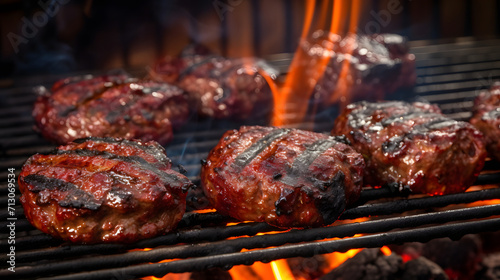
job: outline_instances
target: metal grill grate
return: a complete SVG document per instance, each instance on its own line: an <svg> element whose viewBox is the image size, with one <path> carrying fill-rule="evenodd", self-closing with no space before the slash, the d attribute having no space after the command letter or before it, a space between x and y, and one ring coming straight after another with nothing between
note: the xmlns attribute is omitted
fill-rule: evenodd
<svg viewBox="0 0 500 280"><path fill-rule="evenodd" d="M460 194L441 196L408 196L385 189L364 189L359 205L345 211L340 220L329 227L300 230L283 230L261 223L240 223L216 213L187 213L179 226L178 232L142 241L129 245L118 244L76 245L66 244L34 229L25 218L16 192L16 272L12 273L6 269L0 270L0 277L19 278L53 277L57 279L89 279L134 278L152 275L159 277L167 273L201 270L216 266L226 268L236 265L299 256L308 256L336 251L343 251L353 248L376 247L388 244L416 241L424 242L434 238L448 236L456 239L468 233L500 230L500 205L472 206L468 203L500 198L500 189L489 186L500 184L500 162L489 161L477 181L475 191ZM448 44L420 46L413 42L412 52L417 56L418 83L413 92L402 91L388 97L398 99L423 99L439 104L445 113L454 118L465 120L469 118L473 99L480 89L486 88L495 80L500 78L500 40L480 41L467 40ZM3 205L0 211L0 247L2 252L9 252L7 218L11 217L7 211L7 168L15 168L16 178L24 161L34 153L49 151L54 147L32 131L31 107L35 97L31 87L40 84L50 84L59 77L33 77L20 82L21 86L3 90L0 96L0 143L1 147L0 178L0 194ZM240 127L241 123L200 121L194 120L176 134L174 140L167 148L167 152L174 162L181 164L187 169L190 179L199 183L200 159L206 158L208 152L227 129ZM290 55L275 56L272 62L282 70L290 61ZM333 124L326 122L315 126L315 130L328 132ZM8 259L7 254L1 254L0 261L5 264ZM165 259L180 259L164 263L154 263ZM153 248L148 251L133 251L141 248ZM330 238L345 238L336 241ZM362 237L351 237L361 233ZM355 220L369 217L373 219ZM269 232L273 234L256 235Z"/></svg>

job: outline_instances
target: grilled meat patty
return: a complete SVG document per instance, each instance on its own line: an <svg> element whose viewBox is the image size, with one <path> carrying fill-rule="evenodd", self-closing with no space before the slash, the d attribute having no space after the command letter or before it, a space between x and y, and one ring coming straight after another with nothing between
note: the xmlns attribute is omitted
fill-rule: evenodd
<svg viewBox="0 0 500 280"><path fill-rule="evenodd" d="M470 121L475 126L484 134L485 144L490 156L500 161L500 82L496 82L489 90L481 92L474 102L474 114Z"/></svg>
<svg viewBox="0 0 500 280"><path fill-rule="evenodd" d="M216 146L209 154L207 161L202 165L201 182L206 195L213 206L221 213L243 221L258 221L281 227L308 227L332 224L345 209L346 205L350 205L359 197L362 185L362 176L364 165L363 157L349 146L323 134L293 129L253 126L244 126L237 130L227 131Z"/></svg>
<svg viewBox="0 0 500 280"><path fill-rule="evenodd" d="M351 142L354 148L364 156L367 167L364 174L365 183L374 186L379 186L387 184L401 189L408 188L414 193L439 194L457 193L464 191L474 182L483 166L486 155L481 133L468 123L453 120L443 116L437 106L417 102L412 104L395 101L374 103L364 102L349 104L337 119L331 134L338 135L345 135Z"/></svg>
<svg viewBox="0 0 500 280"><path fill-rule="evenodd" d="M46 138L55 143L64 144L75 139L93 136L98 137L116 137L128 139L140 139L144 141L154 140L162 144L168 143L173 138L173 126L178 126L184 123L189 116L189 107L182 90L177 87L163 83L148 81L135 81L124 74L94 77L90 76L68 78L55 83L50 94L47 90L40 95L35 103L33 114L37 130Z"/></svg>
<svg viewBox="0 0 500 280"><path fill-rule="evenodd" d="M190 46L177 57L167 57L155 65L151 74L152 78L158 81L163 81L175 84L187 92L191 103L196 105L199 115L212 118L221 119L235 118L240 120L244 120L250 117L260 117L269 114L273 101L271 89L273 82L272 77L264 71L263 67L270 67L261 60L251 58L231 59L216 55L201 46Z"/></svg>
<svg viewBox="0 0 500 280"><path fill-rule="evenodd" d="M349 34L345 37L319 30L314 33L310 39L301 42L301 47L312 56L311 63L315 65L317 58L325 56L331 57L315 86L312 94L314 103L321 109L340 100L344 102L364 100L381 100L388 94L393 92L400 88L413 86L416 80L415 65L415 56L409 52L409 48L404 37L394 34L385 34L363 35ZM312 69L323 70L317 67ZM344 97L351 100L342 100Z"/></svg>
<svg viewBox="0 0 500 280"><path fill-rule="evenodd" d="M160 145L154 141L142 142L135 140L124 140L113 138L85 138L67 144L48 154L37 154L29 158L24 165L18 180L22 195L20 199L27 218L38 229L55 237L74 242L85 243L118 242L131 242L165 233L173 230L184 214L186 205L186 191L192 184L187 178L171 169L171 162Z"/></svg>

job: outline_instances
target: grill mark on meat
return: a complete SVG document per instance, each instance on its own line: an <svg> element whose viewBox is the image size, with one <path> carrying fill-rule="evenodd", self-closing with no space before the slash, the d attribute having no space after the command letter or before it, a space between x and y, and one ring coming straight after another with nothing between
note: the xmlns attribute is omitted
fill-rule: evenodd
<svg viewBox="0 0 500 280"><path fill-rule="evenodd" d="M392 137L383 143L382 144L381 149L382 147L382 151L385 155L389 154L393 154L402 149L404 145L404 137L402 136L395 136L393 137Z"/></svg>
<svg viewBox="0 0 500 280"><path fill-rule="evenodd" d="M96 210L102 205L102 201L97 201L93 195L81 189L77 186L69 182L67 182L57 178L52 178L37 174L31 174L24 177L23 180L34 187L29 191L36 193L46 189L51 190L57 190L63 192L69 192L64 199L58 202L59 206L66 207L83 208L92 210Z"/></svg>
<svg viewBox="0 0 500 280"><path fill-rule="evenodd" d="M108 113L105 118L109 123L113 123L117 121L118 117L122 116L125 120L129 121L131 120L130 116L124 114L125 111L131 108L141 101L141 97L146 95L150 95L154 92L161 91L165 92L169 90L167 86L158 85L146 86L135 83L131 83L128 87L131 98L125 105L121 105ZM150 112L145 110L141 110L141 115L149 121L153 120L154 115ZM133 86L138 88L132 88Z"/></svg>
<svg viewBox="0 0 500 280"><path fill-rule="evenodd" d="M63 117L67 117L70 113L77 111L81 106L83 106L92 101L98 99L109 89L113 87L117 86L121 84L121 82L117 81L108 81L110 82L106 82L104 86L100 89L93 92L92 92L90 96L80 101L79 101L75 104L70 106L66 109L60 112L59 116ZM111 84L109 85L105 85L109 83Z"/></svg>
<svg viewBox="0 0 500 280"><path fill-rule="evenodd" d="M144 159L138 156L122 156L114 154L104 151L91 150L85 149L78 149L74 150L61 150L57 151L56 155L71 154L80 156L91 157L98 156L107 159L123 161L131 163L145 170L151 171L160 177L166 184L171 185L175 183L181 179L175 175L167 173L159 169L155 164L148 162Z"/></svg>
<svg viewBox="0 0 500 280"><path fill-rule="evenodd" d="M331 138L321 139L314 142L306 148L306 150L297 157L294 161L289 171L280 181L288 185L293 186L297 183L297 178L306 174L310 166L314 161L318 157L322 154L327 150L336 144L337 142Z"/></svg>
<svg viewBox="0 0 500 280"><path fill-rule="evenodd" d="M276 129L254 143L248 148L243 152L236 157L234 163L233 163L236 169L243 169L247 165L258 155L274 141L286 135L292 131L291 129Z"/></svg>
<svg viewBox="0 0 500 280"><path fill-rule="evenodd" d="M439 114L426 112L424 111L416 111L412 110L403 114L393 116L385 118L379 123L381 123L383 127L388 127L386 126L392 125L398 122L419 118L425 117L427 119L442 118L443 116Z"/></svg>
<svg viewBox="0 0 500 280"><path fill-rule="evenodd" d="M459 124L459 122L455 120L446 118L445 117L441 117L441 118L436 119L414 127L410 134L414 135L426 133L430 131L443 129L444 128Z"/></svg>
<svg viewBox="0 0 500 280"><path fill-rule="evenodd" d="M141 94L138 92L142 92L142 90L131 90L131 94L132 98L130 100L129 99L125 105L120 105L119 107L109 111L107 115L105 117L106 120L111 124L116 122L120 116L123 116L125 120L126 119L124 113L127 110L135 105L139 102L140 98L139 98ZM131 120L130 119L129 117L127 121Z"/></svg>
<svg viewBox="0 0 500 280"><path fill-rule="evenodd" d="M178 80L180 80L184 78L185 76L189 74L193 71L198 67L202 65L211 61L213 59L218 57L215 55L210 55L200 61L189 66L179 72L179 76Z"/></svg>
<svg viewBox="0 0 500 280"><path fill-rule="evenodd" d="M104 143L113 144L125 144L142 150L155 158L161 162L168 163L172 162L168 158L164 153L164 148L158 145L153 146L149 145L142 145L136 142L125 139L118 140L114 138L108 137L100 138L102 137L88 137L86 138L81 138L72 141L75 143L80 144L84 143L88 141Z"/></svg>

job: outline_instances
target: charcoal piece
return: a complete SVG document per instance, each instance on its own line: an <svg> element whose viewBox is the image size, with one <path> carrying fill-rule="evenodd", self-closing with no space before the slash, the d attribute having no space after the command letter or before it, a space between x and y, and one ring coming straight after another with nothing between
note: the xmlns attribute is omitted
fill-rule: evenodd
<svg viewBox="0 0 500 280"><path fill-rule="evenodd" d="M211 268L213 269L209 269L201 271L196 271L191 274L189 278L189 280L231 280L232 278L229 272L219 268Z"/></svg>
<svg viewBox="0 0 500 280"><path fill-rule="evenodd" d="M341 265L319 279L324 280L371 280L394 279L398 279L396 277L401 268L402 262L402 258L396 254L392 254L388 256L384 255L378 248L373 249L364 249L353 257L345 262Z"/></svg>
<svg viewBox="0 0 500 280"><path fill-rule="evenodd" d="M500 280L500 253L494 253L496 254L491 254L485 257L480 264L480 268L476 274L474 279L479 280Z"/></svg>
<svg viewBox="0 0 500 280"><path fill-rule="evenodd" d="M447 271L451 271L455 274L460 276L460 279L473 279L474 273L475 273L482 258L482 243L478 235L473 234L469 234L456 241L446 238L434 239L424 245L423 248L422 255L430 260L435 262Z"/></svg>
<svg viewBox="0 0 500 280"><path fill-rule="evenodd" d="M403 268L403 272L400 279L405 280L449 280L448 276L445 272L440 266L424 257L420 257L409 261L405 263Z"/></svg>
<svg viewBox="0 0 500 280"><path fill-rule="evenodd" d="M404 256L404 258L415 259L422 256L434 262L447 272L450 277L453 275L463 277L459 279L473 279L473 275L477 271L479 263L481 262L483 254L483 247L481 238L477 235L473 234L463 236L460 240L454 241L448 238L441 238L432 240L426 243L413 242L398 246L398 245L391 246L391 250L396 253Z"/></svg>
<svg viewBox="0 0 500 280"><path fill-rule="evenodd" d="M319 278L328 267L327 261L323 255L315 255L315 256L308 258L299 257L287 259L288 264L291 270L293 275L298 279L303 279L310 280Z"/></svg>

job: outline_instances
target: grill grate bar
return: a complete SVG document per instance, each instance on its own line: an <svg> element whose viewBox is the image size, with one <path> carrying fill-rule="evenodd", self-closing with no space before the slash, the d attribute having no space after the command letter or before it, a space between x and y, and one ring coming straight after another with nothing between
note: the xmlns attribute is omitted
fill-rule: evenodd
<svg viewBox="0 0 500 280"><path fill-rule="evenodd" d="M472 80L477 81L481 77L496 76L500 76L500 71L497 67L497 69L469 72L464 72L449 74L436 75L424 77L419 77L417 83L421 85L425 84L440 83L454 82L459 81ZM500 69L500 61L499 64L498 62Z"/></svg>
<svg viewBox="0 0 500 280"><path fill-rule="evenodd" d="M439 66L426 68L422 68L416 69L416 73L418 77L426 77L436 75L443 75L447 74L475 72L484 70L491 71L500 68L500 61L488 61L486 62L477 62L465 64L449 65Z"/></svg>
<svg viewBox="0 0 500 280"><path fill-rule="evenodd" d="M472 38L460 38L460 41L450 43L436 44L430 44L426 41L422 42L422 41L409 42L411 46L411 53L417 54L436 53L442 53L442 55L448 55L450 50L459 50L457 49L466 50L475 49L479 47L497 46L500 44L500 40L496 39L490 40L485 40L477 41Z"/></svg>
<svg viewBox="0 0 500 280"><path fill-rule="evenodd" d="M458 56L453 56L439 57L427 59L420 60L419 61L417 57L416 66L420 68L440 66L448 66L459 65L469 63L481 62L496 61L500 60L500 52L490 52L488 53L475 53L465 54Z"/></svg>
<svg viewBox="0 0 500 280"><path fill-rule="evenodd" d="M500 189L488 189L486 190L474 191L463 193L439 196L433 196L418 198L412 198L403 200L399 200L383 203L364 205L346 210L340 219L351 219L373 215L387 215L391 213L400 213L411 210L435 207L442 207L455 204L469 203L482 200L488 200L500 198ZM367 189L363 190L360 198L357 204L363 204L370 200L391 197L397 197L404 196L404 194L396 191L391 191L390 188L383 188L373 190ZM475 184L494 184L500 182L500 172L495 173L481 174ZM16 227L21 230L25 230L34 229L24 217L22 209L19 205L16 212L19 218ZM16 241L20 248L30 248L37 245L28 238L24 239L21 238ZM0 222L0 227L3 233L6 229L7 222ZM0 249L8 245L4 242L0 241ZM7 216L7 213L3 213L3 216Z"/></svg>
<svg viewBox="0 0 500 280"><path fill-rule="evenodd" d="M108 272L118 273L122 272L129 273L134 277L153 275L160 277L170 272L181 272L206 269L215 266L229 268L233 265L242 264L249 264L259 260L265 262L275 259L294 257L300 256L304 257L338 251L343 251L354 248L369 248L409 241L426 241L439 237L447 236L456 238L471 232L481 232L497 230L500 225L500 218L494 218L487 220L466 222L415 229L376 234L360 237L355 237L339 240L306 243L290 245L286 245L276 248L244 252L238 252L244 248L253 248L239 243L248 240L244 238L222 241L226 243L238 243L234 246L228 245L214 248L223 251L213 257L208 255L213 252L211 246L217 243L200 244L200 248L194 252L194 258L166 263L140 265L131 267L97 271L63 276L67 279L101 279L101 277L109 277ZM325 228L313 229L307 233L311 233L316 230L324 231L329 230L336 232L325 238L350 236L357 233L372 233L374 229L389 230L397 228L413 227L425 224L425 220L435 223L447 222L454 217L463 220L473 218L481 218L482 214L474 213L469 216L470 212L480 212L487 217L500 214L500 205L490 205L465 209L409 216L404 219L398 218L364 222ZM258 236L253 239L261 239L267 246L274 246L273 241L279 244L285 244L285 240L295 242L294 235L298 232L292 231L287 233ZM176 247L172 247L140 252L134 252L133 256L138 256L144 261L152 261L162 259ZM51 264L49 272L54 273L56 269L66 270L74 266L69 262L55 264ZM16 277L23 277L25 272L24 268L19 268ZM310 241L306 236L298 241ZM230 255L235 259L225 259ZM188 246L187 250L198 245ZM108 257L103 261L111 262ZM316 240L317 236L312 236L312 240ZM37 272L39 275L46 270ZM217 262L221 258L224 262ZM131 252L125 255L132 256ZM253 256L259 256L254 260ZM46 269L46 265L40 269ZM0 271L1 276L4 271ZM94 263L98 265L103 263Z"/></svg>
<svg viewBox="0 0 500 280"><path fill-rule="evenodd" d="M218 254L227 252L228 249L239 251L244 248L250 249L282 245L286 243L304 242L328 238L352 236L357 233L370 233L383 232L396 228L414 227L429 224L478 218L482 218L500 214L500 205L490 205L422 214L410 216L391 218L320 228L311 229L303 231L297 230L269 235L229 240L224 239L244 235L253 235L260 232L273 231L278 229L262 223L239 224L234 226L219 228L208 228L200 230L190 230L173 234L165 235L156 246L208 240L212 243L202 243L164 248L157 248L153 251L126 253L127 254L91 258L87 260L82 258L72 261L62 262L48 266L43 262L39 267L31 263L29 268L19 267L18 271L27 271L36 275L45 275L42 273L53 273L66 271L68 267L74 267L78 262L81 269L92 268L103 268L107 265L129 265L147 261L153 262L165 259L194 257L214 253ZM492 189L464 194L450 195L442 197L431 197L360 206L346 211L341 219L352 219L374 215L394 214L411 210L449 205L446 198L453 199L458 203L496 198L500 198L500 189ZM54 257L60 258L60 254L69 256L90 254L103 245L76 247L78 250L65 249L61 247L49 250L21 252L16 254L19 263ZM464 200L460 198L457 202L456 197L468 197ZM429 201L436 201L439 203L425 203ZM115 253L120 248L115 246ZM122 249L131 248L123 245ZM0 261L6 261L4 256ZM81 265L84 260L87 264ZM38 238L37 242L43 241Z"/></svg>

